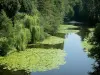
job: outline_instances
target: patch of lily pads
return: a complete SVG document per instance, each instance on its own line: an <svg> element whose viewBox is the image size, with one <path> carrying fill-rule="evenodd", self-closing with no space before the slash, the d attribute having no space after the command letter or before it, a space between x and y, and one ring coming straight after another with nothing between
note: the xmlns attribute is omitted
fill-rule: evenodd
<svg viewBox="0 0 100 75"><path fill-rule="evenodd" d="M71 33L78 33L79 31L78 27L79 29L79 26L69 25L60 25L57 33L66 33L64 34Z"/></svg>
<svg viewBox="0 0 100 75"><path fill-rule="evenodd" d="M24 70L28 72L30 72L35 71L33 72L40 71L46 71L59 68L60 66L65 64L66 63L65 60L66 53L62 50L58 49L47 49L35 48L31 48L33 49L28 49L25 51L15 52L11 54L4 57L0 57L0 65L4 66L4 69L12 70L15 71L20 70Z"/></svg>
<svg viewBox="0 0 100 75"><path fill-rule="evenodd" d="M65 42L64 41L64 39L59 37L53 36L52 36L48 37L48 38L41 42L39 43L44 44L51 44L53 45L57 44Z"/></svg>

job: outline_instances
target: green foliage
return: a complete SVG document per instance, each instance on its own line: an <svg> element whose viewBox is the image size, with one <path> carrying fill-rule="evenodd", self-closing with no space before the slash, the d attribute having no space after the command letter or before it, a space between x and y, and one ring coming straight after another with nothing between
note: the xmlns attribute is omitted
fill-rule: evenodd
<svg viewBox="0 0 100 75"><path fill-rule="evenodd" d="M3 38L3 37L7 39L6 41L2 42L0 47L2 51L1 54L4 53L2 54L7 54L5 53L9 51L8 50L18 49L19 50L25 50L25 49L27 45L30 40L31 34L30 36L30 31L26 28L25 28L23 24L16 23L14 28L11 21L8 17L7 17L4 11L2 11L0 18L1 18L0 21L1 24L0 25L1 31L0 29L1 36L0 37Z"/></svg>
<svg viewBox="0 0 100 75"><path fill-rule="evenodd" d="M95 43L96 41L98 45L100 42L100 23L97 23L96 26L94 33L94 37Z"/></svg>
<svg viewBox="0 0 100 75"><path fill-rule="evenodd" d="M7 48L8 47L6 43L7 43L7 38L5 37L1 37L0 40L0 55L4 56L5 55L6 55L8 51Z"/></svg>
<svg viewBox="0 0 100 75"><path fill-rule="evenodd" d="M37 43L35 42L40 40L40 35L41 35L40 31L40 27L38 26L34 26L32 29L32 34L31 32L32 36L32 39L31 37L32 40L31 39L32 42L33 43Z"/></svg>
<svg viewBox="0 0 100 75"><path fill-rule="evenodd" d="M21 12L25 12L31 14L33 8L32 3L33 3L32 0L19 0L20 5L21 7L19 11Z"/></svg>
<svg viewBox="0 0 100 75"><path fill-rule="evenodd" d="M27 46L28 43L35 43L41 41L46 37L48 36L48 33L52 34L56 33L61 22L62 24L63 20L63 19L65 11L64 0L46 0L48 1L42 0L6 0L0 0L0 36L1 34L0 39L5 38L6 38L6 41L2 42L0 45L1 48L7 52L9 52L6 50L25 50Z"/></svg>
<svg viewBox="0 0 100 75"><path fill-rule="evenodd" d="M94 58L98 61L100 60L100 23L98 23L97 22L96 27L92 36L90 40L89 39L91 46L92 44L92 48L89 50L90 54L88 55Z"/></svg>
<svg viewBox="0 0 100 75"><path fill-rule="evenodd" d="M82 0L83 6L83 10L82 11L84 16L87 17L87 21L91 24L94 25L99 22L100 22L99 13L100 15L100 9L99 11L100 7L100 1L98 0Z"/></svg>
<svg viewBox="0 0 100 75"><path fill-rule="evenodd" d="M45 32L47 32L51 34L53 34L57 31L58 27L62 21L64 19L62 19L64 15L64 1L58 0L50 0L46 1L44 0L40 1L42 0L37 0L38 6L38 8L37 8L41 14L43 18L42 21L43 22L45 23L42 23L44 27Z"/></svg>
<svg viewBox="0 0 100 75"><path fill-rule="evenodd" d="M26 15L24 24L26 28L28 28L30 30L31 34L31 43L36 43L36 42L44 39L45 38L44 35L44 31L42 27L40 25L40 20L38 16L38 14L37 14L33 16L30 16Z"/></svg>
<svg viewBox="0 0 100 75"><path fill-rule="evenodd" d="M59 66L65 64L65 58L64 58L66 54L63 50L57 49L44 49L34 48L32 49L28 49L25 51L15 52L5 57L1 58L0 59L0 64L6 67L4 69L12 70L15 71L20 70L24 70L28 72L37 71L46 71L51 70L57 68L61 67Z"/></svg>
<svg viewBox="0 0 100 75"><path fill-rule="evenodd" d="M18 0L2 0L1 4L3 8L6 12L7 16L10 16L8 17L12 18L20 8L20 5Z"/></svg>
<svg viewBox="0 0 100 75"><path fill-rule="evenodd" d="M40 20L38 14L37 14L33 16L26 15L25 17L25 21L24 24L26 28L30 29L31 33L32 31L32 27L37 26L39 26L40 25L39 20Z"/></svg>
<svg viewBox="0 0 100 75"><path fill-rule="evenodd" d="M76 19L80 20L80 18L78 17L80 14L80 12L82 8L82 1L80 0L64 0L65 4L64 2L65 6L65 19L64 17L65 22L72 20L76 20Z"/></svg>
<svg viewBox="0 0 100 75"><path fill-rule="evenodd" d="M14 41L16 41L15 45L18 50L25 50L27 46L28 42L30 42L31 36L30 31L26 28L22 27L24 26L20 24L19 25L17 24L15 28L15 36L13 36L17 39Z"/></svg>
<svg viewBox="0 0 100 75"><path fill-rule="evenodd" d="M21 13L20 12L16 13L16 15L14 16L14 20L15 24L18 22L23 23L26 15L25 13Z"/></svg>
<svg viewBox="0 0 100 75"><path fill-rule="evenodd" d="M0 39L2 39L2 41L0 41L0 48L1 52L0 50L0 55L5 55L8 51L8 46L9 48L7 41L8 43L8 39L7 39L11 33L12 28L12 24L11 20L7 17L6 13L2 10L2 12L0 14Z"/></svg>
<svg viewBox="0 0 100 75"><path fill-rule="evenodd" d="M8 18L5 12L5 11L2 10L0 14L0 30L2 30L6 32L9 32L11 30L12 24L11 20Z"/></svg>

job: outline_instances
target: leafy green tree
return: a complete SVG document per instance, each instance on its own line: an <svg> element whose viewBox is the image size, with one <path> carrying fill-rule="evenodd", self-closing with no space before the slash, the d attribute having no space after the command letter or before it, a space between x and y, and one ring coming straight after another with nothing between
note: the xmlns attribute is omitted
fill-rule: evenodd
<svg viewBox="0 0 100 75"><path fill-rule="evenodd" d="M47 32L51 34L53 34L57 32L55 31L59 28L58 27L62 21L64 16L64 0L63 1L59 0L46 0L48 1L42 0L37 0L38 7L37 8L39 12L40 12L43 17L42 21L46 23L42 26L44 26L45 32Z"/></svg>
<svg viewBox="0 0 100 75"><path fill-rule="evenodd" d="M21 6L20 11L20 12L24 12L30 14L31 14L33 7L32 2L33 4L32 0L19 0L20 6Z"/></svg>
<svg viewBox="0 0 100 75"><path fill-rule="evenodd" d="M100 22L100 17L99 19L100 15L99 16L100 12L100 9L99 11L100 7L100 1L98 0L82 0L83 4L83 11L85 11L85 14L88 14L84 16L87 17L90 24L91 23L93 25L94 25L99 22Z"/></svg>
<svg viewBox="0 0 100 75"><path fill-rule="evenodd" d="M2 10L0 14L0 40L1 38L0 43L0 55L5 55L8 51L8 47L9 47L7 43L8 41L8 39L7 39L9 35L10 33L11 35L11 31L13 28L12 29L13 24L12 26L12 21L7 17L6 13Z"/></svg>
<svg viewBox="0 0 100 75"><path fill-rule="evenodd" d="M14 15L19 11L20 7L19 1L17 0L3 0L0 5L2 5L2 6L6 13L8 17L12 19L12 22L14 26Z"/></svg>

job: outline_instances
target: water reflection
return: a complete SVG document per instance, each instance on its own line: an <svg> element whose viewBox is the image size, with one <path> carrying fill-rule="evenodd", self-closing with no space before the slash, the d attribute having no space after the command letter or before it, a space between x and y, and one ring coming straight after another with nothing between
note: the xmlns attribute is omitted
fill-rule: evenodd
<svg viewBox="0 0 100 75"><path fill-rule="evenodd" d="M81 37L76 34L72 33L69 34L68 35L67 33L66 38L64 42L64 49L67 53L67 56L65 58L67 63L64 65L63 65L58 69L54 69L49 71L43 72L32 72L31 75L88 75L88 72L91 71L92 71L92 65L90 65L94 63L94 60L90 58L88 58L87 54L83 51L83 47L81 45Z"/></svg>
<svg viewBox="0 0 100 75"><path fill-rule="evenodd" d="M92 69L92 65L90 65L94 63L94 60L88 57L87 55L83 50L83 48L81 44L81 37L76 34L72 33L69 34L68 35L67 33L66 38L64 42L64 51L68 52L67 53L67 57L66 55L65 59L67 63L66 64L62 64L61 66L61 62L64 61L64 56L63 59L61 56L60 58L60 53L56 55L55 56L55 53L53 57L51 53L51 56L48 56L52 59L48 60L50 59L46 60L51 62L49 63L53 65L50 66L48 65L49 67L53 67L53 69L49 69L43 72L39 72L25 73L24 71L20 71L14 72L0 69L0 75L97 75L100 73L96 73L100 70L100 66L98 70L98 68L95 68L94 72ZM58 64L59 68L55 68L55 64L57 66L56 64ZM48 62L44 62L41 66L43 66L43 64L46 65L44 64ZM60 62L56 60L60 60L61 58L61 61ZM46 59L46 54L45 57ZM60 67L59 65L60 63ZM55 60L52 60L53 59ZM89 72L91 73L88 73Z"/></svg>
<svg viewBox="0 0 100 75"><path fill-rule="evenodd" d="M54 48L59 49L63 49L63 44L65 43L61 43L57 44L53 44L55 45L51 44L33 44L28 46L28 48L43 48L47 49Z"/></svg>
<svg viewBox="0 0 100 75"><path fill-rule="evenodd" d="M64 43L64 50L67 51L68 54L66 60L67 61L66 68L66 74L71 75L88 75L88 72L91 71L92 71L92 65L90 65L94 63L94 60L88 57L87 55L83 50L83 48L81 44L81 37L79 35L72 33L70 34L68 34L68 36Z"/></svg>
<svg viewBox="0 0 100 75"><path fill-rule="evenodd" d="M90 32L88 28L89 27L81 26L80 27L80 32L77 33L81 36L82 42L86 36L87 37Z"/></svg>
<svg viewBox="0 0 100 75"><path fill-rule="evenodd" d="M89 75L100 75L100 64L94 64L93 67L94 72L93 70L93 72L89 72Z"/></svg>
<svg viewBox="0 0 100 75"><path fill-rule="evenodd" d="M15 71L5 70L0 67L0 75L30 75L30 73L26 73L23 69L23 71Z"/></svg>

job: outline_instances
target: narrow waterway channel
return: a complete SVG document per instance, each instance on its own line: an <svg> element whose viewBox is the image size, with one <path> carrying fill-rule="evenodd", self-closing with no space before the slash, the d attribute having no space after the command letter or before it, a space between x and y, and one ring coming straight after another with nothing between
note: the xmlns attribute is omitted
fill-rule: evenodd
<svg viewBox="0 0 100 75"><path fill-rule="evenodd" d="M92 65L94 62L94 60L88 57L88 56L83 50L83 48L81 42L81 37L79 35L72 33L71 33L65 36L64 46L64 50L68 53L67 54L66 58L65 56L66 64L62 66L58 69L50 70L52 71L40 72L32 72L31 75L90 75L88 73L92 71Z"/></svg>

